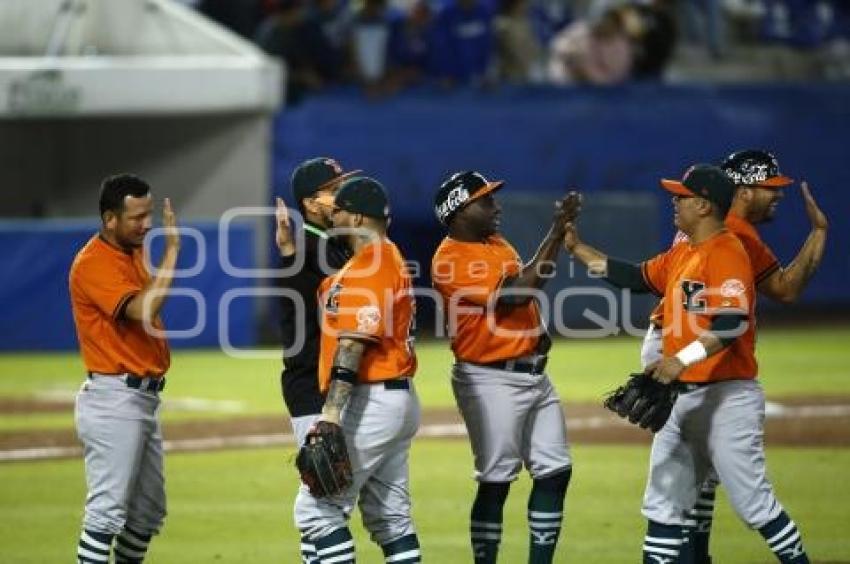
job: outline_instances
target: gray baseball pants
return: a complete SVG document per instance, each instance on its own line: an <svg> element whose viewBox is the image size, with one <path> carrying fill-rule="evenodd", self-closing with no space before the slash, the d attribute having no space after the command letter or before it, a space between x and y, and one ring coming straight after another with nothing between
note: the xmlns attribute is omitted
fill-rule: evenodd
<svg viewBox="0 0 850 564"><path fill-rule="evenodd" d="M75 419L78 436L83 445L87 487L87 496L85 505L84 528L91 531L118 534L124 526L143 534L157 534L166 514L166 501L164 484L162 435L158 416L160 400L156 392L128 388L123 376L94 375L83 383L76 397Z"/></svg>

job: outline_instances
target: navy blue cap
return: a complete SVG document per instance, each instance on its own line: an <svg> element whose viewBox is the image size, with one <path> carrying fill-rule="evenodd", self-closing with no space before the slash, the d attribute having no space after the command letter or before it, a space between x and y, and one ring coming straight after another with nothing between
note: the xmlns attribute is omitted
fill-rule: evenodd
<svg viewBox="0 0 850 564"><path fill-rule="evenodd" d="M690 197L694 196L703 198L717 205L726 214L731 206L737 187L729 177L718 167L707 164L698 164L690 167L685 173L681 181L665 179L661 180L662 186L671 193L681 196Z"/></svg>
<svg viewBox="0 0 850 564"><path fill-rule="evenodd" d="M291 178L291 185L294 198L298 202L311 196L319 190L333 185L362 171L359 170L345 172L336 160L326 157L320 157L307 160L301 163L294 171Z"/></svg>
<svg viewBox="0 0 850 564"><path fill-rule="evenodd" d="M358 176L346 179L336 193L334 203L338 207L352 213L359 213L373 218L386 219L390 214L390 210L387 191L377 180L367 177Z"/></svg>

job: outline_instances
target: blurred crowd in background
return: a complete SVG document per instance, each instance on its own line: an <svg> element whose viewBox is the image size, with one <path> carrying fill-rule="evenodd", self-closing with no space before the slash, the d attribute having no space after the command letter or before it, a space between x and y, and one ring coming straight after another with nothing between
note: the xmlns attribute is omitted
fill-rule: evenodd
<svg viewBox="0 0 850 564"><path fill-rule="evenodd" d="M632 80L776 80L847 79L850 75L850 3L846 0L181 0L255 43L270 55L282 59L288 68L286 103L295 104L308 94L341 84L361 84L371 96L385 96L414 85L427 84L447 89L458 86L489 87L500 84L618 84Z"/></svg>

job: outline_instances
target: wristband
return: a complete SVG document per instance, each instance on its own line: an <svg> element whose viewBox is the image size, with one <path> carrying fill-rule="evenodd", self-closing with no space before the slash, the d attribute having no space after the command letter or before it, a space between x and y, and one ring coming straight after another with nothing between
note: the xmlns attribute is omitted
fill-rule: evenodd
<svg viewBox="0 0 850 564"><path fill-rule="evenodd" d="M679 351L675 356L684 366L688 366L706 359L708 355L705 346L698 340L696 340L691 343Z"/></svg>

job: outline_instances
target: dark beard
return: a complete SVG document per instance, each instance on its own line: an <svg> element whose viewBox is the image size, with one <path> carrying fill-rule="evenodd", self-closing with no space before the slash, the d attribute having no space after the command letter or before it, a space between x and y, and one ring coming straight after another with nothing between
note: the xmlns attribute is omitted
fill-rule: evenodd
<svg viewBox="0 0 850 564"><path fill-rule="evenodd" d="M773 215L772 213L771 215L769 211L765 211L765 212L756 223L757 224L765 224L773 222L775 218L775 211Z"/></svg>
<svg viewBox="0 0 850 564"><path fill-rule="evenodd" d="M116 236L116 241L123 250L130 251L143 247L143 242L137 244L135 241L122 237Z"/></svg>

